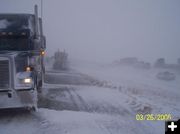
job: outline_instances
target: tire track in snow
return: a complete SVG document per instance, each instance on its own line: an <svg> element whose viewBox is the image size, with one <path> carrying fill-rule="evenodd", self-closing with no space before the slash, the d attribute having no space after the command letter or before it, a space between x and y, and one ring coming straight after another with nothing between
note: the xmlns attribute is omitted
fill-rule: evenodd
<svg viewBox="0 0 180 134"><path fill-rule="evenodd" d="M50 108L54 109L53 108L53 105L57 105L56 106L56 110L59 109L69 109L77 111L82 110L82 111L91 112L112 113L112 112L116 114L122 114L122 112L117 108L111 105L101 104L101 106L100 106L96 104L89 104L84 100L82 96L78 95L78 94L75 89L67 88L67 87L62 90L59 91L66 92L68 93L63 93L67 96L66 97L70 99L71 103L59 102L62 105L58 104L58 101L53 99L49 99L49 102L52 102ZM125 101L134 112L143 113L151 113L152 109L150 104L146 104L143 102L138 100L137 97L134 96L139 94L133 90L131 93L128 87L128 90L125 89L125 87L113 85L112 83L105 81L101 81L94 78L88 75L79 73L78 75L78 79L81 75L82 78L86 80L86 83L82 83L84 84L88 83L88 86L94 86L102 88L107 88L111 90L117 90L121 93L126 95L130 98L129 99ZM59 92L57 89L56 92ZM51 77L53 76L51 73ZM61 77L61 75L58 76ZM57 74L56 77L57 79ZM64 80L67 81L69 80ZM51 92L50 94L52 94ZM54 104L53 103L54 100ZM48 108L47 106L46 108ZM76 74L77 76L77 73ZM67 97L68 96L70 97Z"/></svg>

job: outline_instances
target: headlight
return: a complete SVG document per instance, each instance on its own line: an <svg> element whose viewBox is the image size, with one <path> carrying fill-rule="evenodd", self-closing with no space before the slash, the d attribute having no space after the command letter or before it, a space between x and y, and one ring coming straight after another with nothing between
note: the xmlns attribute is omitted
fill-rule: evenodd
<svg viewBox="0 0 180 134"><path fill-rule="evenodd" d="M15 89L26 89L33 88L34 83L31 75L31 72L20 72L16 74L15 83Z"/></svg>
<svg viewBox="0 0 180 134"><path fill-rule="evenodd" d="M24 81L24 83L29 83L27 84L32 83L32 79L30 78L25 78Z"/></svg>

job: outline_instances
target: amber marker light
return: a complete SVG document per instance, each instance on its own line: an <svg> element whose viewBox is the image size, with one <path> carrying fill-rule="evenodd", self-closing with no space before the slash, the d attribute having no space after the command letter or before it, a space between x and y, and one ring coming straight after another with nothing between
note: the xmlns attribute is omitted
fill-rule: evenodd
<svg viewBox="0 0 180 134"><path fill-rule="evenodd" d="M31 71L31 67L26 67L26 71Z"/></svg>
<svg viewBox="0 0 180 134"><path fill-rule="evenodd" d="M27 34L24 32L22 32L21 35L25 36Z"/></svg>
<svg viewBox="0 0 180 134"><path fill-rule="evenodd" d="M13 35L13 33L11 32L9 32L8 35Z"/></svg>
<svg viewBox="0 0 180 134"><path fill-rule="evenodd" d="M45 55L45 51L41 51L41 55L44 56Z"/></svg>
<svg viewBox="0 0 180 134"><path fill-rule="evenodd" d="M7 33L6 32L2 32L2 35L7 35Z"/></svg>

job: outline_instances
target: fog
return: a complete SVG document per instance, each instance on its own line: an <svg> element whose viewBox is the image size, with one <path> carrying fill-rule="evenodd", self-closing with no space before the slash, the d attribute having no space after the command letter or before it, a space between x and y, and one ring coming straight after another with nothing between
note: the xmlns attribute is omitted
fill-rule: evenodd
<svg viewBox="0 0 180 134"><path fill-rule="evenodd" d="M180 25L180 0L169 1L171 0L43 0L43 12L44 30L47 40L47 54L51 56L56 49L66 50L71 58L87 60L104 61L109 61L119 59L125 57L130 57L134 56L144 60L152 62L158 58L163 57L169 62L175 62L180 56ZM0 0L0 13L11 12L18 12L33 13L33 4L38 4L40 8L40 0Z"/></svg>

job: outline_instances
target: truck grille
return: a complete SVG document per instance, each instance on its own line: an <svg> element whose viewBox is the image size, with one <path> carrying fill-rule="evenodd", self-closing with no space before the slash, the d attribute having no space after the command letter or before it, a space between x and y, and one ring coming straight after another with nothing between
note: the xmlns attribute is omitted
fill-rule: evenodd
<svg viewBox="0 0 180 134"><path fill-rule="evenodd" d="M0 89L5 89L9 88L9 61L7 60L0 60Z"/></svg>

